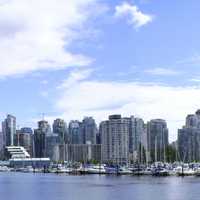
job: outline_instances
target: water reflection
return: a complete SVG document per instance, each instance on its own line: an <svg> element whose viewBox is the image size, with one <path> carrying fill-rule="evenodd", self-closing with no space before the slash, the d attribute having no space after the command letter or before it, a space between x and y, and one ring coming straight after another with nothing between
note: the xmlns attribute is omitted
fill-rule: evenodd
<svg viewBox="0 0 200 200"><path fill-rule="evenodd" d="M179 177L165 177L161 178L157 177L151 177L115 176L100 176L96 175L86 176L60 176L52 174L34 174L12 173L2 173L0 176L0 191L1 199L10 200L14 200L18 199L23 200L70 200L129 200L153 200L151 199L160 200L199 200L200 192L200 178L192 177L187 177L183 178Z"/></svg>

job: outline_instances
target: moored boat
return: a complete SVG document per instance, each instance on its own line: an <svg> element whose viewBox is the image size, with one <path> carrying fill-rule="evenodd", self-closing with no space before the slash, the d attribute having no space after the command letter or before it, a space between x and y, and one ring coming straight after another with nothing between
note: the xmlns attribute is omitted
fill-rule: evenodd
<svg viewBox="0 0 200 200"><path fill-rule="evenodd" d="M105 165L93 165L87 168L87 173L90 174L106 174L106 172Z"/></svg>
<svg viewBox="0 0 200 200"><path fill-rule="evenodd" d="M197 168L194 173L195 176L200 176L200 168Z"/></svg>
<svg viewBox="0 0 200 200"><path fill-rule="evenodd" d="M118 171L118 174L123 175L133 174L133 170L132 172L128 167L120 167Z"/></svg>
<svg viewBox="0 0 200 200"><path fill-rule="evenodd" d="M176 175L179 176L191 176L195 175L195 173L194 169L188 167L186 168L182 167L178 167L176 170Z"/></svg>
<svg viewBox="0 0 200 200"><path fill-rule="evenodd" d="M169 171L167 169L163 168L156 168L152 171L152 175L155 176L169 176Z"/></svg>

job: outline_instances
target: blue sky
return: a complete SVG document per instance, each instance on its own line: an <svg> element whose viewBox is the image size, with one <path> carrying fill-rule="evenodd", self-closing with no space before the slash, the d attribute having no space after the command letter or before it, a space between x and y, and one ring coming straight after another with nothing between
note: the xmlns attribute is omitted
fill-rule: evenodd
<svg viewBox="0 0 200 200"><path fill-rule="evenodd" d="M126 0L111 0L107 1L99 0L60 0L58 5L57 0L23 0L19 2L15 0L0 0L0 89L1 93L0 114L1 121L7 113L15 114L19 126L36 126L36 121L41 118L41 113L46 113L46 118L50 121L57 117L63 117L67 122L71 119L81 119L85 116L94 116L98 122L107 118L108 114L121 113L125 116L133 115L144 118L145 121L155 118L163 118L167 120L170 133L170 140L176 139L177 131L184 123L186 115L193 112L200 107L200 68L200 39L199 12L200 2L196 0L186 1L180 1Z"/></svg>

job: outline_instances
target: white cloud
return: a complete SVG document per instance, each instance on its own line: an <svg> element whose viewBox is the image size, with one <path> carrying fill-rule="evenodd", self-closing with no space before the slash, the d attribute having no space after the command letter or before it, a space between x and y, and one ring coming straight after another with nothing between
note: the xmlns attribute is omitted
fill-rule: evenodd
<svg viewBox="0 0 200 200"><path fill-rule="evenodd" d="M86 69L76 70L70 72L69 76L66 80L65 79L59 87L58 85L58 89L69 88L73 86L77 83L78 83L83 80L84 80L90 76L94 70L95 69L87 68Z"/></svg>
<svg viewBox="0 0 200 200"><path fill-rule="evenodd" d="M121 4L116 6L115 9L115 15L117 18L122 17L127 17L128 21L128 23L132 25L136 28L138 28L151 22L152 22L153 18L153 16L148 14L146 14L139 10L139 9L136 5L132 5L126 2L124 2Z"/></svg>
<svg viewBox="0 0 200 200"><path fill-rule="evenodd" d="M152 75L160 75L165 76L172 75L176 75L180 74L180 72L176 70L164 68L153 68L151 69L145 70L146 73L148 73Z"/></svg>
<svg viewBox="0 0 200 200"><path fill-rule="evenodd" d="M0 62L0 77L10 76L11 75L27 73L33 71L47 69L60 69L71 66L84 66L91 63L92 59L80 54L74 54L67 50L71 42L81 36L81 31L85 22L95 13L92 12L98 13L98 5L94 3L98 0L58 0L6 0L0 2L0 53L1 57ZM89 9L87 8L93 4L94 9Z"/></svg>
<svg viewBox="0 0 200 200"><path fill-rule="evenodd" d="M172 140L176 139L177 133L177 129L183 127L186 115L190 113L194 113L199 107L200 97L200 88L196 87L177 87L163 86L151 84L145 84L133 82L106 82L83 80L79 81L75 81L74 84L69 87L62 87L61 94L57 101L56 106L59 111L63 113L62 117L68 121L71 119L80 119L85 116L94 116L98 122L107 119L108 115L116 113L120 113L125 116L135 115L144 118L145 121L155 118L162 118L167 120L170 133L170 139Z"/></svg>
<svg viewBox="0 0 200 200"><path fill-rule="evenodd" d="M189 81L194 82L200 83L198 82L200 82L200 78L198 77L193 78L189 79Z"/></svg>

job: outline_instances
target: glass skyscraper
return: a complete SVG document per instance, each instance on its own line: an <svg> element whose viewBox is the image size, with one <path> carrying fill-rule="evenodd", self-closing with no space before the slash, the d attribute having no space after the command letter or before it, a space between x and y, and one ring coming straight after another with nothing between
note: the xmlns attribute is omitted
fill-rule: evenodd
<svg viewBox="0 0 200 200"><path fill-rule="evenodd" d="M16 132L16 117L12 116L13 115L8 114L6 119L2 122L2 127L3 137L5 141L5 145L8 146L13 146L14 144L14 139Z"/></svg>

